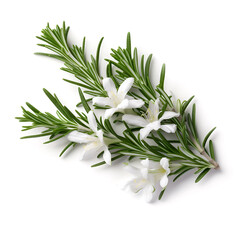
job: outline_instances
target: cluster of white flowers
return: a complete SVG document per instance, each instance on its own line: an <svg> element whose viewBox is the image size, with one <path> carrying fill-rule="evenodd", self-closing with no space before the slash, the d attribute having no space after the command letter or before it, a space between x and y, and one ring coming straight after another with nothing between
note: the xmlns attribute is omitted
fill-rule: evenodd
<svg viewBox="0 0 240 240"><path fill-rule="evenodd" d="M137 100L127 94L132 87L134 80L133 78L127 78L120 86L117 91L114 83L111 78L106 78L102 80L103 88L107 91L108 97L94 97L92 101L93 105L108 107L105 111L104 116L105 119L109 119L114 113L118 112L123 113L122 120L131 125L141 127L139 134L141 140L147 137L151 131L160 129L168 133L174 133L176 130L176 124L160 124L164 120L179 116L179 113L169 111L165 111L159 119L159 107L160 103L158 99L154 102L150 100L148 109L145 116L141 117L133 114L125 114L126 109L141 108L144 104L142 99ZM167 176L170 172L169 165L169 160L166 158L162 158L159 162L155 162L148 159L140 161L142 168L137 168L127 163L127 168L137 176L126 185L135 193L141 191L145 193L147 201L150 201L155 190L156 183L158 182L163 189L167 186L168 180ZM71 132L68 136L68 139L73 142L84 144L83 150L81 158L89 159L92 155L103 151L103 160L109 165L111 165L111 155L103 135L103 131L97 129L97 123L93 111L90 111L87 115L89 127L93 133L92 135L75 131Z"/></svg>
<svg viewBox="0 0 240 240"><path fill-rule="evenodd" d="M133 173L136 177L131 180L127 183L125 187L128 187L132 192L137 193L140 191L144 194L147 202L151 201L156 187L158 187L158 183L163 189L165 189L168 183L168 176L170 172L169 165L169 161L167 158L163 158L158 162L150 161L149 159L143 160L141 162L141 168L138 168L128 164L127 165L126 167L129 172Z"/></svg>

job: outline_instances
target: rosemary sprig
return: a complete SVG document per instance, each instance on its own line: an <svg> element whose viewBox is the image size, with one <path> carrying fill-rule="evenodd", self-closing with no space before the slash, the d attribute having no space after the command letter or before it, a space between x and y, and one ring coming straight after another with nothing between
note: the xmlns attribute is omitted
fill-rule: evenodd
<svg viewBox="0 0 240 240"><path fill-rule="evenodd" d="M208 168L212 168L212 166L209 162L194 154L195 153L190 154L185 152L178 147L173 146L158 130L158 135L154 136L152 133L152 138L156 144L156 146L152 146L145 141L139 139L139 137L135 135L130 127L124 122L125 128L122 135L117 134L114 129L113 124L107 119L103 120L101 116L98 122L98 128L103 130L105 134L104 136L110 140L114 139L113 143L108 144L114 155L117 152L119 157L126 156L133 158L138 157L142 159L148 158L153 161L158 161L163 157L167 156L172 162L177 163L183 167L187 166L189 170L197 167L203 169ZM23 126L23 131L43 127L46 129L40 134L26 136L22 138L29 138L49 136L49 140L44 143L50 143L63 137L75 130L83 132L91 133L91 129L89 128L86 116L84 113L80 113L76 110L77 116L73 114L70 110L60 102L56 95L53 95L45 89L43 90L51 102L55 105L58 110L57 112L58 118L49 113L43 113L27 102L27 105L31 111L29 111L23 108L23 116L16 118L21 122L28 122L33 123L29 126ZM79 88L80 98L87 113L90 108L80 89Z"/></svg>
<svg viewBox="0 0 240 240"><path fill-rule="evenodd" d="M51 29L48 23L46 28L42 30L42 35L36 37L46 44L38 44L38 45L47 49L55 53L54 54L37 52L36 55L46 56L60 60L64 62L65 67L62 67L61 69L74 75L78 81L73 81L65 79L65 81L87 89L85 92L93 96L106 96L106 93L102 86L101 81L101 77L99 74L99 59L100 49L103 38L100 41L97 50L96 57L91 55L91 61L87 61L85 57L85 37L83 40L82 46L78 47L77 45L69 46L68 41L68 37L69 27L66 27L64 22L62 29L57 25L55 29Z"/></svg>
<svg viewBox="0 0 240 240"><path fill-rule="evenodd" d="M170 140L168 136L164 134L159 130L151 133L146 140L141 139L137 133L139 128L133 127L117 118L112 123L109 119L96 118L98 129L103 131L104 137L108 143L108 148L112 155L112 161L116 160L123 157L128 157L130 162L133 158L147 159L158 162L161 158L166 157L170 160L171 175L175 176L174 181L187 172L195 168L197 176L196 182L200 181L207 173L210 169L218 167L214 154L213 143L209 138L215 128L210 131L206 136L203 141L200 141L196 125L196 105L193 103L191 114L187 111L194 96L189 99L181 102L178 98L176 103L172 101L172 96L167 94L164 89L165 75L165 65L163 64L160 76L159 84L155 87L151 84L150 75L150 70L152 55L151 53L145 61L144 55L140 56L136 48L132 51L130 32L127 36L126 48L119 47L117 50L112 49L111 55L113 59L105 59L108 63L106 70L106 75L112 79L117 88L129 77L135 78L133 87L128 94L133 98L143 100L145 104L140 108L134 109L133 114L140 116L144 115L149 107L151 101L160 100L162 106L159 116L160 119L166 110L178 112L180 117L163 120L167 124L175 124L177 128L174 134L175 138ZM102 82L103 77L99 73L99 59L100 49L103 38L100 40L95 57L91 56L91 61L87 61L85 55L85 37L81 47L75 45L70 46L67 40L69 29L64 22L62 28L58 26L54 29L50 28L49 23L42 31L42 36L36 37L45 43L38 45L49 50L54 53L37 53L35 54L51 57L59 60L63 62L65 66L61 69L70 73L76 77L76 81L64 79L67 82L78 86L80 102L77 106L82 105L88 114L91 108L88 103L92 101L92 97L108 97L107 93L104 88ZM57 117L49 113L43 113L27 102L28 110L22 108L24 116L16 118L21 122L27 122L32 124L23 127L23 131L43 127L44 129L40 134L27 136L22 138L49 136L49 140L44 143L49 143L66 136L73 131L77 131L89 134L93 134L88 121L86 114L76 110L74 114L65 106L59 100L56 95L53 95L44 88L44 92L57 109ZM115 128L115 124L123 124L125 130L120 134L116 133ZM70 141L60 154L61 157L64 152L72 146L76 146L76 143ZM93 165L93 167L102 165L106 163L103 161ZM88 99L85 98L84 93L93 96ZM164 188L158 197L161 198L165 190ZM206 144L209 140L209 149L206 148ZM102 152L97 158L101 158Z"/></svg>

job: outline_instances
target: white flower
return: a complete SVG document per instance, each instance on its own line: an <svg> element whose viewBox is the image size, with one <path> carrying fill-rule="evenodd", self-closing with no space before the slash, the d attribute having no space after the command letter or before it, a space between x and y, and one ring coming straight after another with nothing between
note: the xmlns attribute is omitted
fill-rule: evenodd
<svg viewBox="0 0 240 240"><path fill-rule="evenodd" d="M168 176L170 172L169 163L169 159L168 159L164 157L164 158L161 159L160 162L150 161L148 159L141 161L142 165L146 168L148 169L148 174L151 174L154 178L154 182L159 182L160 185L163 189L166 188L166 187L168 183Z"/></svg>
<svg viewBox="0 0 240 240"><path fill-rule="evenodd" d="M108 95L108 97L94 97L93 100L93 104L96 104L100 106L108 106L112 108L106 110L105 113L104 118L108 118L112 116L115 112L123 112L124 109L140 108L145 103L141 100L137 100L132 98L126 95L131 88L134 82L134 78L127 78L120 86L118 90L116 88L114 83L111 78L107 78L103 79L103 86L106 91Z"/></svg>
<svg viewBox="0 0 240 240"><path fill-rule="evenodd" d="M140 190L145 196L145 198L147 202L151 201L153 197L153 192L154 194L156 184L158 184L164 189L165 189L168 183L168 176L170 172L169 165L169 160L166 158L162 158L160 162L149 161L149 159L143 160L141 162L141 168L139 168L129 165L129 164L126 166L127 170L134 174L136 177L129 181L125 186L125 187L129 187L129 189L135 193L138 193Z"/></svg>
<svg viewBox="0 0 240 240"><path fill-rule="evenodd" d="M162 125L161 122L166 119L168 119L179 116L179 113L177 113L170 111L165 111L161 118L159 119L158 120L159 108L159 102L158 98L155 102L151 101L149 103L149 107L147 111L146 118L130 114L125 114L121 119L129 124L142 127L140 131L140 138L143 139L148 136L148 135L152 130L156 130L161 129L166 132L169 133L174 133L176 130L176 125L174 124L166 124Z"/></svg>
<svg viewBox="0 0 240 240"><path fill-rule="evenodd" d="M102 151L104 151L103 158L105 162L109 165L111 165L111 154L107 146L104 141L103 135L103 131L101 130L97 130L97 123L94 115L92 111L90 111L87 115L89 125L90 129L94 132L94 135L90 135L85 133L83 133L76 131L71 132L68 136L68 140L72 142L80 143L81 144L85 144L83 148L81 159L89 159L93 156L92 155Z"/></svg>
<svg viewBox="0 0 240 240"><path fill-rule="evenodd" d="M128 171L135 175L136 177L131 180L126 184L124 188L130 187L129 188L132 192L137 193L141 191L141 193L145 196L145 200L148 202L152 201L153 193L155 190L153 179L148 173L148 169L146 167L142 166L142 168L137 168L129 164L126 167Z"/></svg>

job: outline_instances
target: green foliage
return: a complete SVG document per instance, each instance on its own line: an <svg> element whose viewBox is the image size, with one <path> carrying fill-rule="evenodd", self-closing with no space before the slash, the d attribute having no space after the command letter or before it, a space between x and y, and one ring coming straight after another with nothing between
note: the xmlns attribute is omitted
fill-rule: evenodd
<svg viewBox="0 0 240 240"><path fill-rule="evenodd" d="M112 49L111 57L112 56L114 60L106 59L109 63L117 68L115 78L120 82L124 81L127 77L133 77L135 81L134 87L142 94L142 98L146 100L156 99L156 93L150 81L150 69L152 54L149 55L145 63L144 59L144 55L140 56L141 60L140 66L139 63L139 59L138 52L136 48L134 48L133 57L131 51L130 33L128 33L127 40L127 45L126 49L119 48L116 50ZM140 94L135 95L138 97Z"/></svg>
<svg viewBox="0 0 240 240"><path fill-rule="evenodd" d="M65 21L61 29L57 24L56 29L51 29L48 23L46 28L42 30L42 35L36 37L46 44L38 44L38 45L47 49L55 53L54 54L37 52L36 55L48 56L59 60L63 62L65 66L61 69L72 74L77 78L77 82L67 80L71 83L78 85L86 89L89 94L95 96L106 96L106 93L101 84L101 77L99 74L99 61L100 49L103 39L102 37L97 47L96 59L91 55L91 61L87 61L85 57L85 37L81 47L74 45L71 47L68 43L68 37L69 27L65 27Z"/></svg>
<svg viewBox="0 0 240 240"><path fill-rule="evenodd" d="M159 88L163 90L164 90L164 86L165 74L165 64L163 64L162 67L161 71L160 78Z"/></svg>
<svg viewBox="0 0 240 240"><path fill-rule="evenodd" d="M103 120L101 116L97 121L98 126L104 133L104 137L112 141L108 146L112 156L112 161L126 157L128 157L130 161L134 158L144 159L148 158L153 161L159 162L162 157L167 157L170 161L171 175L174 175L174 181L187 172L193 169L197 169L196 174L199 174L195 182L200 181L211 169L216 167L211 162L215 162L215 158L212 140L209 141L209 156L205 147L210 136L215 129L214 127L206 136L201 145L198 135L196 124L196 104L192 105L191 114L187 111L194 96L182 102L178 100L180 114L178 118L172 118L163 122L176 124L177 128L176 133L172 135L171 139L160 130L151 133L147 140L140 140L139 135L135 132L140 129L129 126L127 123L123 122L125 128L120 135L115 130L117 125L121 120L116 119L112 122L107 119ZM65 66L61 69L72 74L76 77L76 81L64 79L67 82L78 86L78 90L81 102L77 106L82 105L87 113L91 110L89 103L94 96L99 96L106 97L107 95L101 83L102 78L99 73L100 50L103 38L99 41L95 57L90 56L91 61L87 61L85 57L85 37L81 47L75 45L69 46L67 37L68 37L69 28L63 23L62 29L57 25L55 29L51 29L49 25L42 31L42 36L36 37L45 43L38 45L49 50L54 53L35 53L38 55L46 56L57 59L63 62ZM165 77L165 63L162 67L159 84L154 88L150 80L150 71L152 55L150 54L145 61L144 55L139 55L136 47L132 50L131 37L129 32L127 35L126 48L119 47L117 50L112 49L111 55L113 59L105 59L108 63L106 69L107 76L111 77L117 87L128 77L134 77L134 84L133 88L129 94L133 97L145 101L145 105L140 109L133 111L140 116L145 113L150 100L160 99L162 107L159 117L161 117L165 111L177 111L176 105L172 100L172 96L168 94L164 89ZM49 136L49 140L44 143L50 143L66 136L72 131L76 130L82 132L91 134L88 124L86 115L77 111L73 113L65 106L61 102L56 95L51 93L44 89L45 94L55 106L57 110L57 117L47 112L42 112L27 102L26 104L29 110L22 107L23 112L23 116L16 118L21 122L31 123L23 127L23 131L39 128L45 128L40 134L26 136L22 138L29 138ZM78 145L75 143L69 142L59 155L62 156L69 148ZM91 166L94 167L103 165L106 162L102 161ZM84 93L92 96L86 100ZM159 200L163 195L165 189L159 194ZM97 157L101 158L102 153Z"/></svg>

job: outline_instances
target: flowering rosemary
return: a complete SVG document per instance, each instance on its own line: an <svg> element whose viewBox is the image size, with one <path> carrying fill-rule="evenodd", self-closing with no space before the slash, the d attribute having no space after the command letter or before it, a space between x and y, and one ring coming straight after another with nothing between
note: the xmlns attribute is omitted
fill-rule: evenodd
<svg viewBox="0 0 240 240"><path fill-rule="evenodd" d="M149 74L152 54L145 60L144 55L139 56L136 47L132 52L130 34L127 35L126 48L112 49L111 59L107 59L106 76L101 76L99 72L99 61L100 49L103 38L100 40L95 57L91 55L91 61L87 60L85 56L85 37L81 47L75 45L71 46L68 43L68 36L69 28L63 23L62 29L58 26L52 30L48 24L42 31L42 35L37 38L44 42L38 45L51 51L51 53L37 53L35 54L51 57L61 61L65 64L61 69L74 75L77 81L63 79L67 82L76 85L81 101L76 106L83 106L84 112L75 111L74 113L61 103L57 96L44 89L45 94L57 109L56 116L47 112L42 112L29 103L25 103L29 109L22 107L23 115L16 118L21 122L27 122L31 124L23 127L23 131L41 127L45 128L40 134L24 136L26 138L49 136L49 140L44 143L49 143L64 137L69 141L66 147L61 151L60 156L67 150L78 145L83 145L82 158L86 159L91 157L93 151L101 161L91 166L94 167L106 164L110 165L114 161L118 159L125 162L126 167L136 176L125 185L134 192L143 192L146 196L146 200L150 201L157 187L161 188L159 199L163 196L168 182L168 176L174 175L174 181L187 172L194 169L197 175L196 182L200 181L211 169L215 169L219 166L215 160L213 144L209 138L215 128L210 131L202 142L198 136L196 122L196 104L192 105L191 112L188 109L193 97L187 100L174 102L172 97L164 89L165 65L162 66L159 83L155 88L151 83ZM103 116L97 116L96 109L103 109ZM132 162L140 162L140 167L133 166ZM117 127L124 129L121 133L116 132Z"/></svg>

